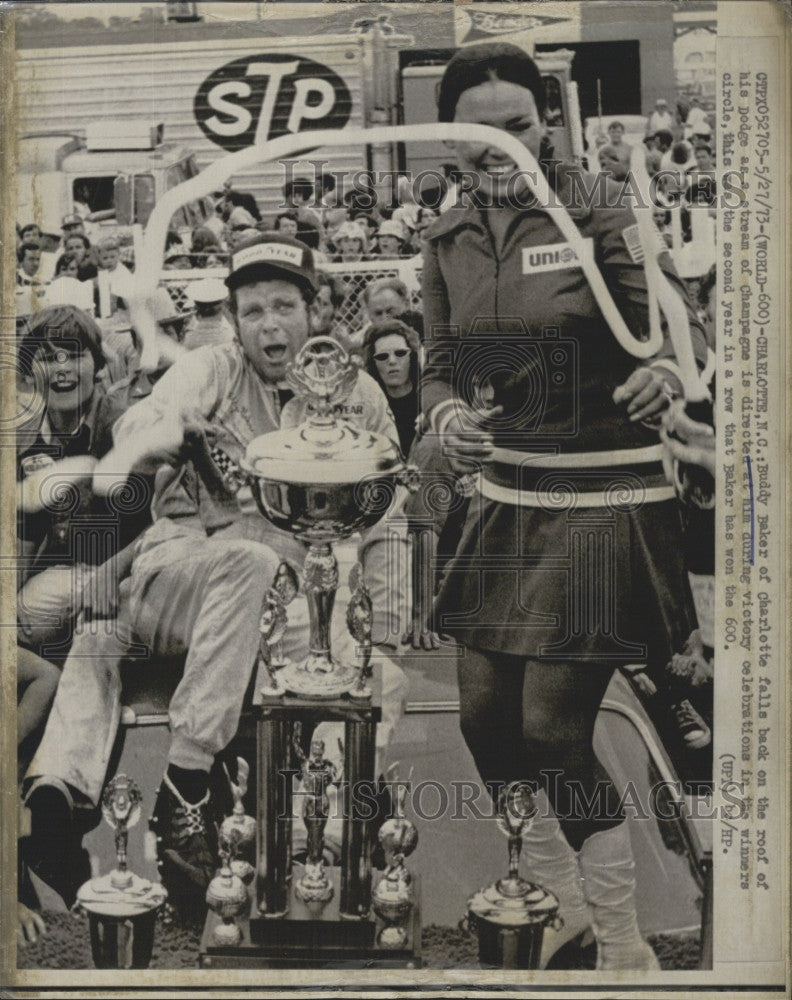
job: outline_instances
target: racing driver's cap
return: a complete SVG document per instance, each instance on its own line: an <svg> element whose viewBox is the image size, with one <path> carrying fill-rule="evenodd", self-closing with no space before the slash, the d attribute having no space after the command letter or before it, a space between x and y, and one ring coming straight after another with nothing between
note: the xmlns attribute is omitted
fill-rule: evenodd
<svg viewBox="0 0 792 1000"><path fill-rule="evenodd" d="M318 290L313 254L310 248L298 240L278 232L271 232L251 237L233 252L229 274L225 281L226 286L232 291L252 281L273 278L282 278L294 282L312 298Z"/></svg>

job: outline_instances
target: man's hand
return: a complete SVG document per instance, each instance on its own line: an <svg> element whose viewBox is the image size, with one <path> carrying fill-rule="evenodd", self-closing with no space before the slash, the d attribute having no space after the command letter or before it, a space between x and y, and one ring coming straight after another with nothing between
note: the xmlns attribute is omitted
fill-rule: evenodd
<svg viewBox="0 0 792 1000"><path fill-rule="evenodd" d="M97 464L96 459L89 455L79 455L65 458L44 467L21 481L17 487L17 509L27 513L34 513L50 506L63 490L91 479Z"/></svg>
<svg viewBox="0 0 792 1000"><path fill-rule="evenodd" d="M253 494L251 486L248 483L241 487L236 494L237 504L240 511L243 515L249 515L258 513L258 507Z"/></svg>
<svg viewBox="0 0 792 1000"><path fill-rule="evenodd" d="M479 465L491 462L494 446L492 434L484 428L485 421L503 413L503 408L499 406L475 411L457 399L455 412L443 428L442 441L443 452L449 460L453 470L460 475L474 471Z"/></svg>
<svg viewBox="0 0 792 1000"><path fill-rule="evenodd" d="M664 390L662 377L650 368L642 367L633 372L625 382L614 390L612 398L616 405L625 405L630 422L647 421L656 422L660 415L669 406L669 399Z"/></svg>
<svg viewBox="0 0 792 1000"><path fill-rule="evenodd" d="M183 415L175 411L159 413L158 418L139 428L131 428L124 441L113 448L99 461L94 474L93 489L98 496L106 496L118 485L124 483L133 471L154 471L158 465L165 463L177 466L191 456L198 438L211 436L210 424L198 413Z"/></svg>
<svg viewBox="0 0 792 1000"><path fill-rule="evenodd" d="M40 914L17 901L17 942L20 947L24 947L29 944L34 944L40 936L46 933L46 926Z"/></svg>
<svg viewBox="0 0 792 1000"><path fill-rule="evenodd" d="M405 632L402 636L402 645L410 646L415 650L425 650L430 651L439 649L441 644L439 635L435 632L428 629L419 622L414 622L410 631Z"/></svg>

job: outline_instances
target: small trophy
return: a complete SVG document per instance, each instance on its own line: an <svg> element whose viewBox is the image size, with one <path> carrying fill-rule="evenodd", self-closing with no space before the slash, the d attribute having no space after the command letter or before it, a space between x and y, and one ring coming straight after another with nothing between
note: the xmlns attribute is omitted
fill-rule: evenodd
<svg viewBox="0 0 792 1000"><path fill-rule="evenodd" d="M373 610L371 598L363 578L363 569L361 563L356 563L350 572L349 581L351 595L347 610L346 620L349 633L356 642L361 661L356 682L349 694L353 699L367 701L371 699L371 688L369 682L372 672L370 664L372 649L372 632Z"/></svg>
<svg viewBox="0 0 792 1000"><path fill-rule="evenodd" d="M249 904L248 890L241 877L231 870L232 851L227 842L221 844L219 850L221 861L221 868L209 884L206 894L206 901L209 908L220 917L220 922L216 924L212 931L212 940L215 945L222 947L237 947L243 939L242 931L235 919L246 912Z"/></svg>
<svg viewBox="0 0 792 1000"><path fill-rule="evenodd" d="M404 947L408 939L407 924L414 905L413 877L404 864L406 857L413 853L417 845L418 835L415 825L404 816L404 809L407 786L396 779L396 769L398 765L394 764L388 771L388 780L394 783L394 814L380 827L379 838L385 854L386 868L377 885L372 897L372 908L384 924L377 936L377 943L381 948L396 949ZM408 779L412 777L412 770Z"/></svg>
<svg viewBox="0 0 792 1000"><path fill-rule="evenodd" d="M140 820L142 796L136 783L123 774L119 774L106 785L102 800L103 819L114 829L117 864L112 872L84 883L77 893L77 902L89 915L92 955L96 968L148 968L153 951L154 929L157 913L167 898L167 893L163 886L139 877L128 869L127 851L128 831Z"/></svg>
<svg viewBox="0 0 792 1000"><path fill-rule="evenodd" d="M291 660L283 655L282 641L285 630L285 609L295 598L299 591L299 581L298 576L292 565L283 559L278 568L273 582L272 589L277 596L284 611L284 627L278 631L277 637L274 641L272 661L272 666L276 669L291 665Z"/></svg>
<svg viewBox="0 0 792 1000"><path fill-rule="evenodd" d="M293 745L296 755L300 762L301 781L304 797L303 818L307 833L307 846L305 871L295 886L296 895L305 902L326 902L333 896L333 887L328 878L324 866L324 831L328 820L330 803L327 791L330 784L337 784L340 780L335 765L324 756L325 746L323 740L311 740L310 753L307 758L300 745L301 725L295 722Z"/></svg>
<svg viewBox="0 0 792 1000"><path fill-rule="evenodd" d="M224 819L219 831L219 841L228 851L228 867L233 875L238 876L245 885L249 885L255 875L255 870L249 859L254 849L256 833L256 824L254 818L244 813L243 799L248 787L249 765L243 758L237 757L237 782L229 780L234 804L232 814Z"/></svg>
<svg viewBox="0 0 792 1000"><path fill-rule="evenodd" d="M266 697L280 697L285 693L285 689L278 678L273 661L273 647L279 645L287 625L287 619L285 609L275 590L271 588L266 594L264 607L259 624L260 638L259 659L264 671L265 680L260 692Z"/></svg>
<svg viewBox="0 0 792 1000"><path fill-rule="evenodd" d="M537 811L534 795L525 782L513 782L502 791L498 804L497 825L508 838L509 856L509 873L475 894L468 902L468 924L477 930L479 941L479 957L482 965L503 968L538 969L544 927L557 924L559 903L556 897L542 887L527 881L518 874L523 835L530 829Z"/></svg>

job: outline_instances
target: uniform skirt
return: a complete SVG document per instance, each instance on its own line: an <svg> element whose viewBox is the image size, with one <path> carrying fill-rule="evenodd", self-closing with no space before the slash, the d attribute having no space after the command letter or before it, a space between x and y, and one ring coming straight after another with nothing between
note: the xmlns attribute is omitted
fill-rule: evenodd
<svg viewBox="0 0 792 1000"><path fill-rule="evenodd" d="M684 563L679 505L675 500L641 504L632 509L578 507L571 511L558 512L509 505L475 495L472 500L457 551L447 568L437 599L435 628L471 648L563 663L644 664L662 668L695 628L695 615Z"/></svg>

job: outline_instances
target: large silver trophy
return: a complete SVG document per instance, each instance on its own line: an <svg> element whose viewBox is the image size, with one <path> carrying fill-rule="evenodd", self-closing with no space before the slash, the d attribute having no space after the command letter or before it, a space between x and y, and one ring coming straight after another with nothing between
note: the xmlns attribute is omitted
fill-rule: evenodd
<svg viewBox="0 0 792 1000"><path fill-rule="evenodd" d="M400 485L411 487L415 475L407 470L397 442L340 417L340 404L353 391L360 371L335 340L322 337L308 341L290 366L288 381L297 398L283 414L284 428L252 440L242 463L260 513L274 525L291 533L307 547L301 573L283 561L266 595L260 619L255 868L249 891L250 916L245 919L242 893L227 851L209 897L211 912L201 960L205 967L328 963L376 965L379 961L416 965L420 952L420 911L418 885L402 863L415 840L399 808L382 847L390 851L388 871L372 894L372 818L363 789L374 790L376 726L382 715L378 687L372 671L372 602L360 564L350 574L346 625L356 646L356 662L342 662L331 653L331 621L340 573L332 545L376 524L389 511ZM281 654L281 644L289 629L288 608L300 590L305 594L310 625L308 653L303 662L291 662ZM342 766L335 766L314 731L323 721L343 725ZM293 795L300 794L308 844L304 859L292 856ZM326 852L325 827L331 816L331 799L340 804L342 825L340 853Z"/></svg>
<svg viewBox="0 0 792 1000"><path fill-rule="evenodd" d="M272 523L291 532L308 546L303 569L303 584L310 615L309 656L300 664L287 664L276 672L270 651L281 633L286 607L275 586L262 620L262 658L267 669L267 695L286 692L313 699L335 699L342 695L365 699L370 693L366 677L371 649L371 603L360 572L351 580L353 591L347 617L348 626L362 654L360 666L341 663L331 653L330 624L340 577L332 545L381 520L393 499L396 485L411 483L397 444L386 437L360 428L337 416L334 408L351 392L359 370L334 339L317 336L303 347L291 368L287 379L296 396L307 404L307 418L300 426L259 436L249 445L244 463L259 510Z"/></svg>

